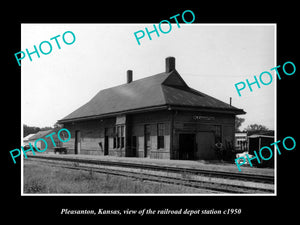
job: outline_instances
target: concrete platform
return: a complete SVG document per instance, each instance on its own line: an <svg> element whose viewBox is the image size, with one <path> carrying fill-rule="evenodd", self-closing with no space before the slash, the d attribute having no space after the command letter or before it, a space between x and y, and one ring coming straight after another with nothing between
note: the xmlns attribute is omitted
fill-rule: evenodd
<svg viewBox="0 0 300 225"><path fill-rule="evenodd" d="M199 161L185 160L177 160L155 159L146 158L124 157L106 156L94 155L90 155L60 154L55 154L50 152L48 153L38 153L35 155L41 155L45 157L70 158L84 159L93 160L101 160L117 162L121 162L150 165L167 166L181 168L191 168L213 171L232 172L232 173L264 175L269 176L274 176L275 172L275 168L258 168L247 166L241 166L241 173L237 167L234 163L223 162L215 160L216 161L197 160Z"/></svg>

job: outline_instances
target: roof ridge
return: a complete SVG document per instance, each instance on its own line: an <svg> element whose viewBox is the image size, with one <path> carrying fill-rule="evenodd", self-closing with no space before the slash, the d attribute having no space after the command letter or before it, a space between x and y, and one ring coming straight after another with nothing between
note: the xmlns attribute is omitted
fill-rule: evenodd
<svg viewBox="0 0 300 225"><path fill-rule="evenodd" d="M148 79L153 79L153 77L158 76L165 75L169 76L173 71L168 73L167 72L163 72L153 75L147 77L139 78L141 79L133 80L133 81L129 83L125 83L115 86L102 89L98 92L98 93L105 90L124 86L131 84L135 84L134 83L142 81ZM163 80L162 83L164 82Z"/></svg>
<svg viewBox="0 0 300 225"><path fill-rule="evenodd" d="M80 107L75 110L60 120L59 121L73 118L82 117L105 114L109 111L114 112L120 110L128 110L131 108L133 109L141 107L155 106L159 105L166 104L166 99L163 92L161 84L166 80L173 71L169 72L164 72L160 73L147 77L136 80L131 82L108 88L99 91L88 101Z"/></svg>
<svg viewBox="0 0 300 225"><path fill-rule="evenodd" d="M189 88L193 90L193 92L194 92L198 93L204 97L208 97L214 99L216 101L217 101L221 102L225 104L229 107L231 107L235 109L237 109L237 108L227 103L212 96L204 93L192 88Z"/></svg>
<svg viewBox="0 0 300 225"><path fill-rule="evenodd" d="M165 104L169 104L168 103L165 91L164 92L163 86L167 85L169 84L165 84L166 80L172 75L175 74L174 71L180 76L178 72L177 73L176 69L168 73L168 75L162 82L160 86L160 89L162 93L162 95L164 99Z"/></svg>

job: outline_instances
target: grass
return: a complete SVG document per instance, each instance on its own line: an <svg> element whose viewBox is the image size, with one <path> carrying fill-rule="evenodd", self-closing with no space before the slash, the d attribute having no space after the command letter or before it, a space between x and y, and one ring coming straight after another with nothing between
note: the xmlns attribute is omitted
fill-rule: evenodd
<svg viewBox="0 0 300 225"><path fill-rule="evenodd" d="M43 164L39 164L36 162L25 160L24 163L23 177L24 181L24 193L99 193L103 194L108 193L210 193L209 191L181 186L164 184L155 182L151 182L139 180L106 174L97 173L91 170L89 171L74 170L65 168L53 167Z"/></svg>

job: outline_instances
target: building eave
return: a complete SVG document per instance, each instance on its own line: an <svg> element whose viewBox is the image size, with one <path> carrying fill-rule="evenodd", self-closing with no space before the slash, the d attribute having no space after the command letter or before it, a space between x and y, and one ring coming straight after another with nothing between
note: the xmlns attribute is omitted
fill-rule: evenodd
<svg viewBox="0 0 300 225"><path fill-rule="evenodd" d="M167 109L168 107L168 105L158 105L160 106L155 106L142 108L126 110L122 111L109 113L98 115L89 116L83 117L72 118L68 119L64 119L58 120L58 123L66 123L82 121L89 120L100 119L104 118L117 116L127 114L140 113L154 111Z"/></svg>
<svg viewBox="0 0 300 225"><path fill-rule="evenodd" d="M193 111L197 111L208 112L222 113L238 115L246 114L246 112L244 110L236 108L231 109L229 108L225 108L207 107L202 107L196 106L198 107L190 106L186 106L174 105L170 105L169 108L173 110Z"/></svg>
<svg viewBox="0 0 300 225"><path fill-rule="evenodd" d="M158 106L147 107L143 108L133 109L122 111L109 113L105 114L89 116L58 120L58 123L62 123L60 124L67 123L76 122L90 120L99 119L118 116L121 115L128 114L141 113L167 109L170 110L194 111L210 112L217 113L221 113L232 114L236 115L247 114L241 109L226 109L222 108L204 107L178 106L180 105L160 105Z"/></svg>

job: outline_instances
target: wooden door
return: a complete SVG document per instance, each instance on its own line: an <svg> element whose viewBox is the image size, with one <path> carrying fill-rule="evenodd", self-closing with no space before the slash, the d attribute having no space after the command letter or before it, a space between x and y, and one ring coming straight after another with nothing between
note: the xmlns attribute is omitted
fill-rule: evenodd
<svg viewBox="0 0 300 225"><path fill-rule="evenodd" d="M108 155L109 153L109 139L108 132L108 128L105 128L104 134L105 132L104 136L105 134L104 141L104 155Z"/></svg>
<svg viewBox="0 0 300 225"><path fill-rule="evenodd" d="M80 131L76 130L78 131L75 131L75 154L80 154L81 146L81 136Z"/></svg>
<svg viewBox="0 0 300 225"><path fill-rule="evenodd" d="M183 134L179 134L179 159L184 160L192 160L197 159L194 157L196 157L194 153L195 147L195 134L191 133L181 133Z"/></svg>
<svg viewBox="0 0 300 225"><path fill-rule="evenodd" d="M145 125L144 130L144 142L145 146L144 147L144 157L150 157L151 143L150 135L151 135L150 129L150 125Z"/></svg>
<svg viewBox="0 0 300 225"><path fill-rule="evenodd" d="M198 132L196 136L197 148L197 158L201 160L202 159L217 159L217 157L214 149L215 141L215 137L213 132Z"/></svg>

